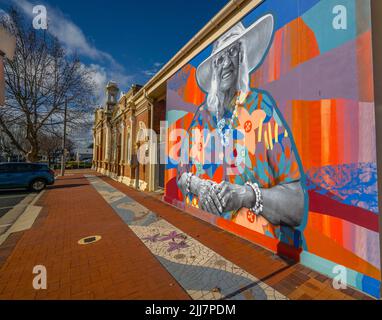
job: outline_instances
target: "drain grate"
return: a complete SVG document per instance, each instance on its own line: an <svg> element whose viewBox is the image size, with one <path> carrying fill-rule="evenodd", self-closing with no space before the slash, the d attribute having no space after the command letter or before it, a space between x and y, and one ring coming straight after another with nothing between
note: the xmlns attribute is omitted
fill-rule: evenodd
<svg viewBox="0 0 382 320"><path fill-rule="evenodd" d="M90 244L98 241L101 240L102 237L98 235L93 235L95 236L90 236L83 238L78 241L78 244L83 245Z"/></svg>

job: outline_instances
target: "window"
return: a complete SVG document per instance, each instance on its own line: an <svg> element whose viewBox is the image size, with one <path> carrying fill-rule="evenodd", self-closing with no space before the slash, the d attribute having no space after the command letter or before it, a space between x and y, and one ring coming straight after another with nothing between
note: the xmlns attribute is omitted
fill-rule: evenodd
<svg viewBox="0 0 382 320"><path fill-rule="evenodd" d="M44 164L35 164L37 165L33 165L33 170L36 171L44 171L49 170L49 169L48 165Z"/></svg>
<svg viewBox="0 0 382 320"><path fill-rule="evenodd" d="M35 171L36 169L36 165L30 164L26 164L22 163L24 164L15 164L15 169L13 169L17 172L28 172Z"/></svg>
<svg viewBox="0 0 382 320"><path fill-rule="evenodd" d="M6 173L10 173L23 172L25 164L8 163L0 166L0 172Z"/></svg>

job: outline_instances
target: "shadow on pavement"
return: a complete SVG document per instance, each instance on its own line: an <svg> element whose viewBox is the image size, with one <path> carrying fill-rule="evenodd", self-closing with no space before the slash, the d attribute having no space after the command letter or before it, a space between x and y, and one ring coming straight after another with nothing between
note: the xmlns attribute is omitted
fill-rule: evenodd
<svg viewBox="0 0 382 320"><path fill-rule="evenodd" d="M77 180L86 179L86 178L82 176L80 177L74 177L68 176L64 176L65 181L72 180ZM63 178L62 176L58 176L57 178L56 176L56 179L59 178L58 181L63 180L62 178Z"/></svg>
<svg viewBox="0 0 382 320"><path fill-rule="evenodd" d="M0 188L0 196L7 195L20 195L20 196L29 194L31 191L24 189L7 189L1 190Z"/></svg>
<svg viewBox="0 0 382 320"><path fill-rule="evenodd" d="M58 185L48 186L47 189L48 190L58 189L71 188L79 187L84 186L88 186L89 184L84 183L82 184L70 184Z"/></svg>

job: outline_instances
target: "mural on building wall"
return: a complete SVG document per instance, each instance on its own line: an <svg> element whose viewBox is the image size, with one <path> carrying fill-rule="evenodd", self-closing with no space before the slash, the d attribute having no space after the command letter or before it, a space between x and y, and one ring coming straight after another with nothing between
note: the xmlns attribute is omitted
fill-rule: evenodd
<svg viewBox="0 0 382 320"><path fill-rule="evenodd" d="M167 83L167 120L169 124L167 152L165 199L221 227L249 238L276 251L282 243L301 251L301 262L333 277L333 267L338 264L347 268L348 283L376 296L379 294L380 272L374 103L372 67L370 0L266 0L237 24L175 74ZM262 203L256 202L258 188L262 195Z"/></svg>

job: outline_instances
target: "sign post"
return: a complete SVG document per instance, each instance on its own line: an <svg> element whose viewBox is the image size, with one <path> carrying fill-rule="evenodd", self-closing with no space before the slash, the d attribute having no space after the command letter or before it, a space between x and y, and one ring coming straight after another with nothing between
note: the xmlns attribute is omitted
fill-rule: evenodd
<svg viewBox="0 0 382 320"><path fill-rule="evenodd" d="M61 176L63 176L65 175L66 159L66 152L67 154L66 147L66 135L67 109L67 100L65 100L64 119L63 139L62 142L62 149L61 168Z"/></svg>

